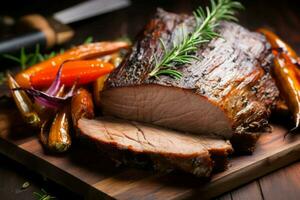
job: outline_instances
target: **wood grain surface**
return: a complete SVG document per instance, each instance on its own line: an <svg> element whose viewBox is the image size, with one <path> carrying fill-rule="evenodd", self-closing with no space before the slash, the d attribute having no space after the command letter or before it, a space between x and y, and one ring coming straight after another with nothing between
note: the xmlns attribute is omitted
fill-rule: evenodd
<svg viewBox="0 0 300 200"><path fill-rule="evenodd" d="M230 159L230 166L228 170L214 175L211 180L205 181L186 174L176 172L161 174L155 172L133 168L117 167L104 155L100 155L87 147L79 144L68 153L61 155L52 155L45 152L35 135L36 131L28 129L19 118L19 115L12 105L10 105L0 111L0 152L13 159L21 163L27 167L63 185L73 191L81 194L88 198L93 199L97 197L111 197L119 199L179 199L194 198L209 199L246 183L274 170L290 163L300 158L300 135L294 135L283 138L287 130L282 127L274 124L272 133L265 133L259 140L256 150L252 156L235 156ZM249 199L256 199L260 198L259 187L255 182L247 187L245 191L250 192ZM290 182L299 180L299 176L290 176L283 172L280 178L283 184ZM262 188L271 188L272 180L265 181L262 178L261 183ZM232 198L239 199L239 196L243 196L243 190L236 193L232 193ZM289 187L286 192L292 192L297 188Z"/></svg>
<svg viewBox="0 0 300 200"><path fill-rule="evenodd" d="M253 182L238 190L237 190L231 193L231 198L237 200L261 200L263 199L259 184L257 182Z"/></svg>

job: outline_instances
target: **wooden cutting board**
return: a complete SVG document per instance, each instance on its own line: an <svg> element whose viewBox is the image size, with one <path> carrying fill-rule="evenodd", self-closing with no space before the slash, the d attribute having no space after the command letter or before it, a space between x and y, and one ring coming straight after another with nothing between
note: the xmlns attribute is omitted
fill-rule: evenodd
<svg viewBox="0 0 300 200"><path fill-rule="evenodd" d="M300 136L297 135L284 137L285 129L277 125L273 125L273 132L264 134L259 140L257 147L253 155L249 156L236 156L230 159L230 166L228 170L214 175L211 180L204 181L189 175L174 172L165 174L160 174L150 171L132 168L117 167L107 158L86 147L75 144L70 152L60 155L51 155L44 152L36 136L34 131L24 125L13 105L0 105L0 152L29 168L62 185L77 193L84 195L88 199L108 198L125 199L135 199L139 200L144 199L185 199L189 198L206 199L217 196L223 193L248 182L267 173L291 163L300 158Z"/></svg>

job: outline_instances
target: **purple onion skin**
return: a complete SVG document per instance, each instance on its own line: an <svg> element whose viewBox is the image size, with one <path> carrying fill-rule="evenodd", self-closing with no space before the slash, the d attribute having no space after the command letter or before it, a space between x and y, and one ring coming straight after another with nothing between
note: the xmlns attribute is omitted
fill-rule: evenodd
<svg viewBox="0 0 300 200"><path fill-rule="evenodd" d="M37 103L48 108L54 109L58 109L60 108L67 103L74 94L76 86L76 82L67 94L62 97L58 97L58 95L57 95L60 90L61 86L61 78L63 66L65 62L63 63L62 63L56 75L55 79L51 85L45 92L37 90L33 88L28 89L26 88L15 88L12 90L21 90L25 91L29 95L33 96Z"/></svg>

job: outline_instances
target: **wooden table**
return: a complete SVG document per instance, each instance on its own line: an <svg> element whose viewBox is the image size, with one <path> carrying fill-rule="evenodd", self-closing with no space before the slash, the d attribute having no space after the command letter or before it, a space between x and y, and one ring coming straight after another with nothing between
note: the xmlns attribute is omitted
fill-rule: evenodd
<svg viewBox="0 0 300 200"><path fill-rule="evenodd" d="M154 12L156 7L160 6L170 11L183 12L189 12L199 4L199 1L189 1L185 0L177 1L171 0L158 2L156 1L133 1L133 7L109 14L108 14L80 23L74 24L73 27L76 31L76 35L72 43L80 43L88 36L92 36L97 40L114 39L123 36L134 36L139 31ZM242 24L253 30L259 27L263 26L271 28L294 47L300 54L300 2L290 0L273 5L266 1L256 0L244 1L246 10L241 12L239 17ZM290 166L277 171L239 188L218 198L219 199L289 199L300 199L300 161ZM12 163L6 159L0 162L0 186L6 184L7 188L19 187L23 175L19 175L20 170L10 169L2 165L15 166L19 164ZM32 194L25 191L21 191L17 193L12 190L0 190L0 193L4 194L4 198L10 196L12 200L16 198L25 199L31 199ZM58 188L60 192L57 196L63 198L70 195L68 191L66 191L59 186L54 184L53 188ZM41 13L45 13L42 8L46 5L40 7L36 6L37 10L41 9ZM52 6L47 12L58 9ZM25 171L26 176L34 172ZM4 179L10 179L10 181L4 183ZM37 187L38 184L33 183L33 187ZM80 197L74 196L75 199ZM34 180L37 178L31 178ZM19 194L24 193L24 195Z"/></svg>

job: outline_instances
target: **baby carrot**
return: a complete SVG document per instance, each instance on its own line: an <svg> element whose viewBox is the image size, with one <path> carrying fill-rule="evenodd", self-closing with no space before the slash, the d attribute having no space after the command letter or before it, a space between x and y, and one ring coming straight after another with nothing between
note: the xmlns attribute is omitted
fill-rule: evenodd
<svg viewBox="0 0 300 200"><path fill-rule="evenodd" d="M64 63L61 76L61 83L67 86L72 86L75 82L79 85L86 84L95 81L99 77L106 74L110 73L114 68L112 64L101 61L95 60L80 60L76 61L71 61ZM59 67L50 67L52 68L47 68L35 73L31 75L30 80L30 85L36 89L40 89L49 87L54 80L58 71Z"/></svg>

